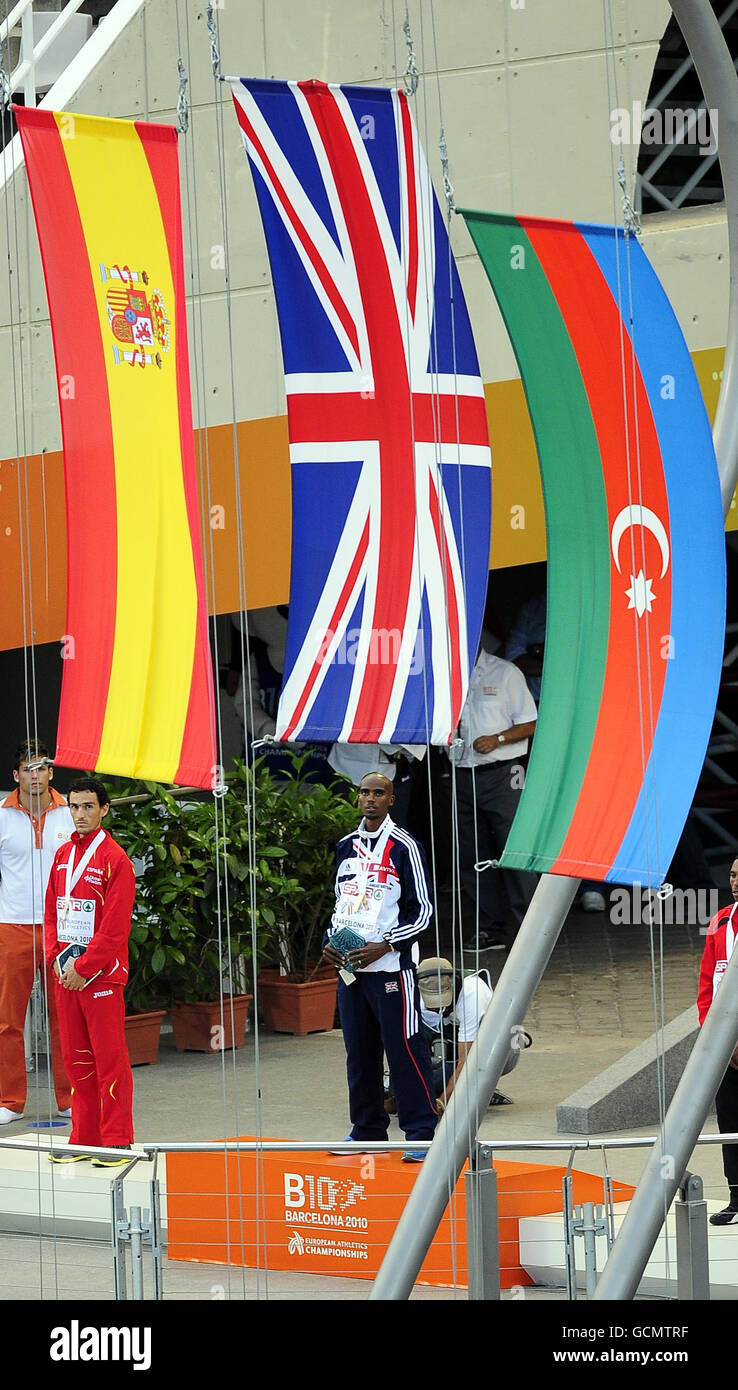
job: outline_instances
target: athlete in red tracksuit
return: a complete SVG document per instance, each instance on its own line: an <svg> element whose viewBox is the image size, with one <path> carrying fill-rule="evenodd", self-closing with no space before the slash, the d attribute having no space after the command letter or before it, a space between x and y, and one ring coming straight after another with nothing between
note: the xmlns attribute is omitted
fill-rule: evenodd
<svg viewBox="0 0 738 1390"><path fill-rule="evenodd" d="M55 965L57 983L56 998L63 1058L72 1084L72 1128L69 1144L127 1148L132 1143L132 1076L125 1037L123 990L128 978L128 942L135 891L135 872L129 857L101 826L110 802L103 784L94 778L79 778L69 790L69 808L75 823L75 834L54 856L44 905L48 963L50 967L69 942L84 946L83 953L67 964L61 978ZM95 1159L97 1165L112 1166L111 1160Z"/></svg>
<svg viewBox="0 0 738 1390"><path fill-rule="evenodd" d="M716 914L710 922L701 964L697 1002L700 1027L702 1025L719 989L738 934L738 855L731 864L730 883L733 903ZM715 1099L718 1126L721 1133L738 1133L738 1048L736 1048L717 1091ZM722 1150L724 1171L729 1187L729 1207L710 1216L710 1224L725 1225L738 1223L738 1145L724 1145Z"/></svg>

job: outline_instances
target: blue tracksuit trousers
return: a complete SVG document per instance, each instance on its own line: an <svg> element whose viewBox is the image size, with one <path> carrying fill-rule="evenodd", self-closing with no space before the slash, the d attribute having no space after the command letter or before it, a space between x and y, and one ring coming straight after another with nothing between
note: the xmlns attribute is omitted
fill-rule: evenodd
<svg viewBox="0 0 738 1390"><path fill-rule="evenodd" d="M383 1053L387 1054L400 1125L408 1139L432 1139L438 1119L435 1107L430 1054L420 1021L419 994L414 966L410 960L406 965L400 957L403 968L396 972L357 972L355 982L348 987L339 978L338 1001L342 1028L347 1054L347 1074L352 1126L351 1137L355 1140L385 1140L390 1120L384 1108Z"/></svg>

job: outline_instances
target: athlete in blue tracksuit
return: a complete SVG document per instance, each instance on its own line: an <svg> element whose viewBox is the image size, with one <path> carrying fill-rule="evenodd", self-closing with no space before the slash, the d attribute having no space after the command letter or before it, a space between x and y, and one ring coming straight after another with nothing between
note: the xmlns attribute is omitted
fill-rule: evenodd
<svg viewBox="0 0 738 1390"><path fill-rule="evenodd" d="M338 995L339 1009L346 1050L352 1141L386 1140L389 1118L384 1108L383 1053L387 1054L397 1103L398 1121L408 1140L432 1139L438 1119L432 1082L430 1054L420 1020L419 996L415 967L419 954L416 942L429 923L432 913L422 849L415 840L391 820L388 812L394 800L391 781L377 772L363 777L357 794L363 819L357 831L341 840L337 847L336 905L324 948L324 958L340 969L345 959L331 944L331 936L347 926L364 938L364 947L348 952L355 979L350 985L339 979Z"/></svg>

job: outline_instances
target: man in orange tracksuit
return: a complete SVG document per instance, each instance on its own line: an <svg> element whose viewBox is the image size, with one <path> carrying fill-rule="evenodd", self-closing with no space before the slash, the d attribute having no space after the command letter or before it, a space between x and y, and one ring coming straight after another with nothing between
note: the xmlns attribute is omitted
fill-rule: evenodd
<svg viewBox="0 0 738 1390"><path fill-rule="evenodd" d="M37 969L41 969L48 1006L54 1087L59 1113L66 1118L70 1113L70 1085L63 1066L55 1008L55 991L44 967L43 915L46 884L55 852L68 841L74 827L66 802L52 787L53 769L45 746L37 740L28 740L17 749L12 771L17 787L0 805L0 1126L17 1122L23 1115L27 1094L27 1076L23 1030L26 1013Z"/></svg>
<svg viewBox="0 0 738 1390"><path fill-rule="evenodd" d="M135 892L135 871L129 858L101 824L110 807L104 784L93 777L76 779L69 791L69 808L76 828L70 842L56 854L50 873L45 908L47 962L57 977L56 997L63 1057L72 1083L72 1130L69 1143L129 1150L133 1138L131 1070L125 1038L123 990L128 977L128 943ZM67 961L60 972L57 956L70 944L82 949L82 953ZM85 1158L61 1150L50 1153L53 1162L72 1162ZM128 1153L119 1159L92 1158L93 1165L109 1167L128 1161Z"/></svg>

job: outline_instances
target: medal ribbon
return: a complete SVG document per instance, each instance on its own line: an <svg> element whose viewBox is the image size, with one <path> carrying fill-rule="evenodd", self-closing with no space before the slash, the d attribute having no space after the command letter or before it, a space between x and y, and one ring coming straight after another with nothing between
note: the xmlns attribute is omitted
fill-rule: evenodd
<svg viewBox="0 0 738 1390"><path fill-rule="evenodd" d="M72 845L70 855L66 867L65 894L63 909L63 920L66 925L70 908L71 893L79 880L98 847L105 838L105 831L100 829L86 850L76 868L74 866L76 846Z"/></svg>

